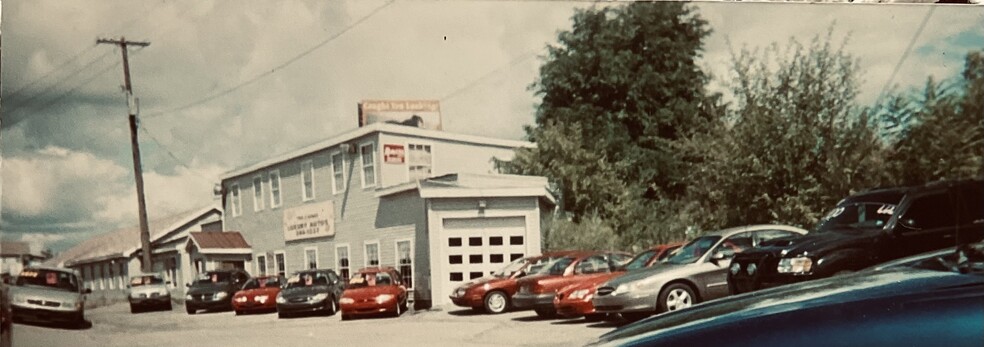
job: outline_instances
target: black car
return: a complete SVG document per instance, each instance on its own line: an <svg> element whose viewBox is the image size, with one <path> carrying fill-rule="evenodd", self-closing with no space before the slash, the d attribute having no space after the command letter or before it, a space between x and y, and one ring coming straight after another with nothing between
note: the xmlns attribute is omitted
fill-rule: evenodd
<svg viewBox="0 0 984 347"><path fill-rule="evenodd" d="M984 247L979 243L974 250L949 257L934 257L915 263L859 272L848 275L778 287L731 297L658 316L623 327L603 335L590 345L615 346L710 346L715 345L758 346L980 346L984 340L984 263L981 252Z"/></svg>
<svg viewBox="0 0 984 347"><path fill-rule="evenodd" d="M311 269L295 273L288 279L286 284L276 298L278 317L282 318L299 313L324 313L328 315L334 315L338 310L340 297L344 289L344 283L334 271L329 269Z"/></svg>
<svg viewBox="0 0 984 347"><path fill-rule="evenodd" d="M250 278L249 274L242 270L238 269L233 269L229 270L218 270L208 271L199 275L196 281L190 285L185 298L185 306L187 314L195 314L199 309L216 310L232 310L232 297Z"/></svg>
<svg viewBox="0 0 984 347"><path fill-rule="evenodd" d="M964 181L936 182L921 186L880 189L853 195L840 201L820 222L814 230L805 236L773 240L736 255L729 268L728 277L729 290L734 294L743 293L778 285L827 277L855 271L891 260L928 251L979 241L984 237L984 180L968 180Z"/></svg>

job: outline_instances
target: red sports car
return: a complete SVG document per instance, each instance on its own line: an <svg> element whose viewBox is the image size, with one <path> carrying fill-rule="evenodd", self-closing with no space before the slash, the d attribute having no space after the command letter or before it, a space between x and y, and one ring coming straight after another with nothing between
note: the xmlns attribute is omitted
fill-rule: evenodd
<svg viewBox="0 0 984 347"><path fill-rule="evenodd" d="M515 260L490 276L479 278L468 282L456 288L450 295L452 301L456 306L468 307L478 310L483 310L488 313L495 314L504 312L511 307L511 297L518 291L517 279L537 270L545 264L555 260L563 256L577 253L577 251L558 251L554 252L548 252L541 255L524 257Z"/></svg>
<svg viewBox="0 0 984 347"><path fill-rule="evenodd" d="M247 312L266 311L276 311L277 309L275 300L281 289L284 279L278 276L264 276L251 279L245 283L241 289L234 294L232 301L232 305L234 310L237 315Z"/></svg>
<svg viewBox="0 0 984 347"><path fill-rule="evenodd" d="M572 284L558 291L553 302L557 313L564 317L576 317L583 316L588 320L598 320L604 318L606 314L597 314L591 301L599 285L613 278L620 276L625 272L652 266L665 259L683 244L675 243L655 246L638 254L631 260L623 266L610 273Z"/></svg>
<svg viewBox="0 0 984 347"><path fill-rule="evenodd" d="M521 309L533 308L537 315L543 317L554 317L556 313L553 301L558 291L571 284L592 280L599 277L605 277L631 259L632 255L624 252L591 251L591 252L574 254L562 257L544 266L537 272L518 280L519 290L512 298L515 307Z"/></svg>
<svg viewBox="0 0 984 347"><path fill-rule="evenodd" d="M383 314L387 313L396 318L407 309L407 290L402 282L402 278L397 270L391 267L371 267L362 269L352 276L339 301L343 320L350 320L353 316Z"/></svg>

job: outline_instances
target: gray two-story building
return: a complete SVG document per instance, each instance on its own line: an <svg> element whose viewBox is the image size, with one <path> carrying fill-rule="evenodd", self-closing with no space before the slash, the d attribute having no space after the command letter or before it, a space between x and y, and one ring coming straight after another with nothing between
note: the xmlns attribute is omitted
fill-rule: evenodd
<svg viewBox="0 0 984 347"><path fill-rule="evenodd" d="M555 205L545 178L495 174L493 158L510 160L516 148L534 146L528 142L488 138L384 123L373 123L310 146L225 173L220 179L226 229L240 231L251 247L252 254L245 259L245 267L252 275L285 274L308 268L331 268L346 278L363 267L392 266L401 272L419 307L450 302L448 296L455 286L471 279L487 275L521 256L540 253L540 225Z"/></svg>

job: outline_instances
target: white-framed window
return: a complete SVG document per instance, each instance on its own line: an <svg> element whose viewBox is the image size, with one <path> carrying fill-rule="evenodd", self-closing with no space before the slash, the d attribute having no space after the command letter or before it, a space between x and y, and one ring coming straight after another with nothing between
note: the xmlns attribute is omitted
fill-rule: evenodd
<svg viewBox="0 0 984 347"><path fill-rule="evenodd" d="M275 266L276 274L280 276L286 276L287 271L286 270L286 256L285 252L281 251L279 252L274 252L275 262Z"/></svg>
<svg viewBox="0 0 984 347"><path fill-rule="evenodd" d="M256 256L257 262L256 261L257 266L256 273L260 276L265 276L267 273L267 262L266 255L258 255Z"/></svg>
<svg viewBox="0 0 984 347"><path fill-rule="evenodd" d="M345 190L346 184L345 180L344 161L344 153L339 152L331 155L331 160L333 179L333 194L339 193Z"/></svg>
<svg viewBox="0 0 984 347"><path fill-rule="evenodd" d="M336 246L335 253L336 259L338 272L345 282L346 283L348 282L350 274L350 267L349 246L346 244Z"/></svg>
<svg viewBox="0 0 984 347"><path fill-rule="evenodd" d="M104 290L105 288L105 276L104 267L101 265L95 265L98 267L99 271L99 290Z"/></svg>
<svg viewBox="0 0 984 347"><path fill-rule="evenodd" d="M427 144L408 144L407 164L408 170L408 176L410 181L427 178L431 176L432 172L433 160L431 145Z"/></svg>
<svg viewBox="0 0 984 347"><path fill-rule="evenodd" d="M280 175L279 170L274 170L269 172L270 194L270 207L275 208L280 206L282 202L281 198L280 179Z"/></svg>
<svg viewBox="0 0 984 347"><path fill-rule="evenodd" d="M262 175L256 175L253 179L253 199L254 211L259 211L264 209L263 179Z"/></svg>
<svg viewBox="0 0 984 347"><path fill-rule="evenodd" d="M308 160L301 163L301 170L302 192L303 201L313 200L315 197L314 166L312 160Z"/></svg>
<svg viewBox="0 0 984 347"><path fill-rule="evenodd" d="M118 266L118 275L117 277L119 281L118 286L118 288L122 289L126 287L125 286L127 282L127 272L123 263L119 263ZM169 279L172 281L172 285L174 283L173 279Z"/></svg>
<svg viewBox="0 0 984 347"><path fill-rule="evenodd" d="M307 247L304 249L305 269L318 269L318 251L316 247Z"/></svg>
<svg viewBox="0 0 984 347"><path fill-rule="evenodd" d="M108 289L112 290L117 288L116 287L116 276L114 276L114 271L113 267L109 264L104 264L104 265L106 272L107 281Z"/></svg>
<svg viewBox="0 0 984 347"><path fill-rule="evenodd" d="M409 239L404 239L395 241L396 249L397 269L400 273L402 281L407 288L413 288L413 263L414 253L412 241Z"/></svg>
<svg viewBox="0 0 984 347"><path fill-rule="evenodd" d="M362 165L362 186L363 188L375 186L376 182L375 163L375 148L373 142L360 146L360 161Z"/></svg>
<svg viewBox="0 0 984 347"><path fill-rule="evenodd" d="M379 243L377 239L372 241L366 241L364 245L365 252L364 263L365 267L372 267L379 266Z"/></svg>
<svg viewBox="0 0 984 347"><path fill-rule="evenodd" d="M241 215L242 211L241 207L241 198L238 183L232 183L230 186L231 203L232 211L233 216L237 216Z"/></svg>

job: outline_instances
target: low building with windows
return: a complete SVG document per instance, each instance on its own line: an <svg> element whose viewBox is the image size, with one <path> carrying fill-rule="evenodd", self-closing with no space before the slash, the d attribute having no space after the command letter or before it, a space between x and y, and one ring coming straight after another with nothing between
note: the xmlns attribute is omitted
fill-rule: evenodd
<svg viewBox="0 0 984 347"><path fill-rule="evenodd" d="M254 275L277 274L287 275L308 268L332 268L346 279L361 267L390 266L399 269L410 289L418 307L447 303L452 289L465 281L487 275L519 257L540 252L540 221L555 205L545 178L495 174L493 158L510 160L517 148L535 146L528 142L487 138L386 123L372 123L313 145L225 173L221 178L225 225L228 229L241 231L247 243L252 246L253 267L247 269Z"/></svg>
<svg viewBox="0 0 984 347"><path fill-rule="evenodd" d="M174 298L182 298L186 283L192 282L199 272L220 268L244 268L250 265L251 251L240 233L223 231L221 218L222 212L218 206L208 206L164 217L151 219L148 223L152 253L151 259L153 272L159 273L168 281ZM95 302L110 302L124 300L129 276L141 273L142 251L139 225L108 232L86 240L45 262L47 265L71 268L79 271L85 287L93 290L89 298Z"/></svg>
<svg viewBox="0 0 984 347"><path fill-rule="evenodd" d="M29 242L8 240L0 240L0 276L6 282L10 277L17 276L25 267L39 264L50 256L47 252L40 250L37 244L33 245Z"/></svg>

